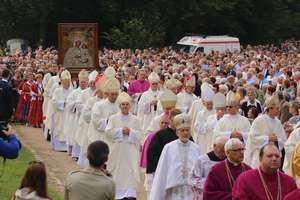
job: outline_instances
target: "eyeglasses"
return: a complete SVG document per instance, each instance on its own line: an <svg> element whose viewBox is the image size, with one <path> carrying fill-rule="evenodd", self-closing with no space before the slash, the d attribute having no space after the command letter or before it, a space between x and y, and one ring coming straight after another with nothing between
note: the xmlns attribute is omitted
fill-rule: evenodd
<svg viewBox="0 0 300 200"><path fill-rule="evenodd" d="M243 148L238 148L240 149L232 149L229 151L237 152L241 151L245 151L247 149Z"/></svg>
<svg viewBox="0 0 300 200"><path fill-rule="evenodd" d="M233 106L226 106L226 108L230 108L229 109L233 108Z"/></svg>

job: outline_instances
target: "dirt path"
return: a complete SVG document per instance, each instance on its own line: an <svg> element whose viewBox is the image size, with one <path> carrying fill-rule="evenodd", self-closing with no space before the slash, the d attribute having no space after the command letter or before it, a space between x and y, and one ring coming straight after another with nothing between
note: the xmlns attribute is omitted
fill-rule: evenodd
<svg viewBox="0 0 300 200"><path fill-rule="evenodd" d="M23 144L27 147L34 153L35 159L43 161L46 164L47 168L48 177L48 181L51 187L55 189L63 197L63 185L65 178L70 171L79 169L80 168L66 153L62 152L56 152L51 149L51 144L45 140L42 131L42 129L23 126L21 125L14 125L14 127L17 131L17 133ZM139 189L138 196L138 200L146 200L146 196L141 181L141 185Z"/></svg>

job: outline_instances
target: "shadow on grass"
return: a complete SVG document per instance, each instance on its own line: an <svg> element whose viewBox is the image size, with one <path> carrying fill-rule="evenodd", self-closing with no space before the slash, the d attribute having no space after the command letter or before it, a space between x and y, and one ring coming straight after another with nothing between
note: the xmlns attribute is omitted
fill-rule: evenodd
<svg viewBox="0 0 300 200"><path fill-rule="evenodd" d="M0 177L0 199L3 200L7 200L11 199L12 196L19 186L22 178L28 165L28 162L34 160L33 155L25 146L22 146L22 148L19 156L18 159L11 160L7 159L4 167L3 164L3 160L4 159L0 158L0 172L1 174L4 169L2 177ZM54 200L62 200L63 198L55 192L52 188L48 188L49 196Z"/></svg>

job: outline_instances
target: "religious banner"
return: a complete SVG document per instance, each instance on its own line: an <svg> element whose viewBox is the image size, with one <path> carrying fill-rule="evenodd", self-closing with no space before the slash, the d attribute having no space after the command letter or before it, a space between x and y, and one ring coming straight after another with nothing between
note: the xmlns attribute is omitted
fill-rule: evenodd
<svg viewBox="0 0 300 200"><path fill-rule="evenodd" d="M86 69L90 71L99 66L98 57L98 23L58 23L59 45L59 53L58 62L71 72L73 74L77 74L82 69Z"/></svg>

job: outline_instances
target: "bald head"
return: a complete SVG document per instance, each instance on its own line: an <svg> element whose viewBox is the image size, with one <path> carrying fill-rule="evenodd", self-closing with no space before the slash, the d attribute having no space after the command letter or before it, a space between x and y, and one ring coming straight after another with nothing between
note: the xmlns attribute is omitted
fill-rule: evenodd
<svg viewBox="0 0 300 200"><path fill-rule="evenodd" d="M229 140L228 137L224 136L219 136L215 138L214 143L215 144L220 144L224 146L227 141Z"/></svg>
<svg viewBox="0 0 300 200"><path fill-rule="evenodd" d="M220 137L216 137L214 141L213 147L213 151L215 155L219 158L223 160L224 158L225 160L226 156L224 148L225 143L228 141L228 138L224 136L218 136Z"/></svg>
<svg viewBox="0 0 300 200"><path fill-rule="evenodd" d="M161 117L160 122L160 129L162 129L167 128L170 124L171 120L169 115L165 114Z"/></svg>

